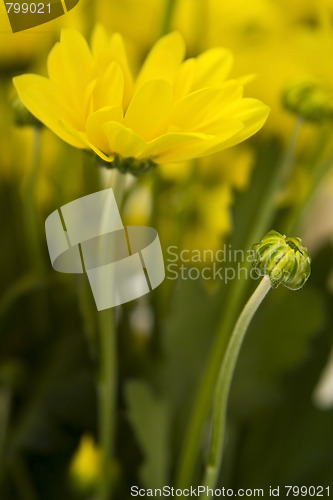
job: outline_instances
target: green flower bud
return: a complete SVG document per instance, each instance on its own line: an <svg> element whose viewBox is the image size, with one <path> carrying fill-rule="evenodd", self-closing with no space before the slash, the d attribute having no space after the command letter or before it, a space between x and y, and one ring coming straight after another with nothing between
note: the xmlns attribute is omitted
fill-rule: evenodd
<svg viewBox="0 0 333 500"><path fill-rule="evenodd" d="M253 245L254 257L253 265L260 275L268 275L270 279L272 288L277 287L281 283L292 290L296 290L301 288L310 276L311 270L311 258L306 248L301 245L301 239L296 237L288 238L276 231L271 230L266 235L261 242Z"/></svg>
<svg viewBox="0 0 333 500"><path fill-rule="evenodd" d="M282 95L282 103L286 109L302 117L307 120L315 122L327 119L333 119L333 95L332 91L315 81L307 79L299 79L291 82L284 88Z"/></svg>

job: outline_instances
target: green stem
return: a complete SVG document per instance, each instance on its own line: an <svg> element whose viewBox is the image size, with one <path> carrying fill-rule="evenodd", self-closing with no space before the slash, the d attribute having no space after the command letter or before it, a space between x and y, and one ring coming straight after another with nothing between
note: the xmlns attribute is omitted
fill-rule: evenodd
<svg viewBox="0 0 333 500"><path fill-rule="evenodd" d="M44 271L44 259L41 247L40 236L40 226L38 222L38 211L36 205L36 185L38 176L40 149L40 138L41 132L39 128L35 127L34 130L34 142L33 163L31 172L26 191L25 201L26 205L24 211L26 222L27 238L27 242L29 246L29 251L31 259L36 269L40 271Z"/></svg>
<svg viewBox="0 0 333 500"><path fill-rule="evenodd" d="M110 464L114 450L116 403L117 381L116 375L117 373L117 348L116 331L114 317L114 309L111 308L98 312L98 322L100 337L100 349L98 390L99 400L99 425L100 441L102 448L102 459L99 482L99 500L109 500L111 492L110 475Z"/></svg>
<svg viewBox="0 0 333 500"><path fill-rule="evenodd" d="M110 482L110 466L114 451L115 435L117 387L117 340L114 308L98 311L99 347L100 352L99 361L98 396L99 398L99 440L102 447L102 460L99 481L98 496L98 500L109 500L111 496L112 486ZM124 191L125 176L116 170L111 173L111 177L107 187L111 187L112 183L114 194L120 210L121 208ZM100 252L110 251L102 246ZM106 217L110 214L105 214Z"/></svg>
<svg viewBox="0 0 333 500"><path fill-rule="evenodd" d="M111 171L110 179L106 187L108 188L112 188L116 199L119 210L121 211L123 206L123 202L125 194L126 180L128 174L125 174L121 173L116 169L115 169Z"/></svg>
<svg viewBox="0 0 333 500"><path fill-rule="evenodd" d="M296 205L290 216L285 229L286 234L293 232L298 225L302 219L305 212L307 212L318 192L324 181L330 172L332 168L333 160L333 155L331 155L316 167L315 170L310 189L308 191L305 197L300 204Z"/></svg>
<svg viewBox="0 0 333 500"><path fill-rule="evenodd" d="M202 431L209 409L219 370L230 334L233 325L236 319L247 285L247 280L234 280L229 291L224 309L224 314L217 329L217 333L213 344L205 372L198 391L191 417L186 433L183 447L180 458L177 481L177 487L182 488L188 487L192 482L199 449ZM243 248L249 248L256 241L260 240L272 221L276 208L277 197L285 183L289 178L294 161L297 143L303 121L298 119L290 142L262 198L253 220L254 223L247 235ZM243 266L249 268L251 263L246 261Z"/></svg>
<svg viewBox="0 0 333 500"><path fill-rule="evenodd" d="M212 424L212 437L210 450L203 483L207 487L214 488L217 481L222 459L225 430L226 414L228 398L233 375L240 350L242 344L249 325L254 315L271 287L269 276L265 276L261 281L244 307L237 321L229 341L227 350L223 359L219 374L213 403Z"/></svg>
<svg viewBox="0 0 333 500"><path fill-rule="evenodd" d="M76 286L78 301L78 305L82 323L83 330L85 334L91 358L95 360L97 357L97 336L96 313L96 308L95 304L88 281L85 276L76 276Z"/></svg>
<svg viewBox="0 0 333 500"><path fill-rule="evenodd" d="M170 30L172 19L173 14L177 1L178 0L166 0L166 2L163 19L162 18L161 31L161 36L167 34Z"/></svg>
<svg viewBox="0 0 333 500"><path fill-rule="evenodd" d="M297 144L303 124L303 119L299 117L296 122L292 136L287 148L281 160L277 166L275 174L265 193L263 193L263 198L261 208L258 212L254 225L245 244L244 248L249 248L254 242L259 240L267 230L273 218L275 211L277 202L277 198L283 188L286 184L290 177L294 163Z"/></svg>

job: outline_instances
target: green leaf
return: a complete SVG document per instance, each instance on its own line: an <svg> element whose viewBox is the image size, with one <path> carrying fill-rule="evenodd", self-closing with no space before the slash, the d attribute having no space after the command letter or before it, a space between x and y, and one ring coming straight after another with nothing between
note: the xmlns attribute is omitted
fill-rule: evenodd
<svg viewBox="0 0 333 500"><path fill-rule="evenodd" d="M173 296L171 305L170 312L163 325L162 330L164 360L161 369L161 380L168 396L173 402L175 409L179 414L179 408L184 408L189 397L200 381L203 371L206 367L205 363L216 327L216 323L220 307L217 308L213 296L207 290L201 280L185 280L178 283Z"/></svg>
<svg viewBox="0 0 333 500"><path fill-rule="evenodd" d="M169 424L169 414L166 402L155 396L147 385L142 382L134 381L136 382L129 382L126 387L126 398L128 410L128 418L132 426L144 456L144 462L140 471L140 477L145 486L151 488L160 488L167 483L167 478L169 462L169 442L168 438Z"/></svg>

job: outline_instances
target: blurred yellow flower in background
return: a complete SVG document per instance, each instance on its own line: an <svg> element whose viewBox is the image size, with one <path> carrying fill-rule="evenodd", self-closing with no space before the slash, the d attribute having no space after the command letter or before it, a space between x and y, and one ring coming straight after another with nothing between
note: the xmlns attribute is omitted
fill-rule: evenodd
<svg viewBox="0 0 333 500"><path fill-rule="evenodd" d="M70 476L75 485L82 490L89 490L96 486L101 465L101 450L97 446L92 436L85 433L82 437L78 447L72 459L70 466Z"/></svg>
<svg viewBox="0 0 333 500"><path fill-rule="evenodd" d="M232 194L230 186L222 183L215 186L206 187L196 183L190 189L192 200L191 212L186 225L181 243L182 248L196 249L203 250L210 249L214 251L218 250L221 246L221 242L231 230L230 207L232 200Z"/></svg>
<svg viewBox="0 0 333 500"><path fill-rule="evenodd" d="M63 30L60 43L56 44L48 57L48 68L49 78L30 74L13 78L20 98L29 111L61 138L75 147L92 150L105 161L112 162L116 156L162 163L180 161L202 156L224 149L245 140L261 128L268 116L268 107L256 99L243 98L243 79L227 80L233 61L231 53L224 48L212 48L196 58L183 61L185 50L184 41L178 33L172 33L160 39L149 53L137 77L133 79L127 60L122 38L118 33L108 37L102 28L98 27L93 33L91 51L82 35L74 30Z"/></svg>
<svg viewBox="0 0 333 500"><path fill-rule="evenodd" d="M251 3L244 0L236 0L232 2L221 2L217 0L209 0L207 6L205 46L220 44L227 45L235 55L234 75L253 72L259 76L249 84L248 89L252 96L262 100L270 106L271 112L263 133L267 135L277 134L288 143L296 118L283 108L281 101L282 89L292 80L299 78L315 79L327 87L333 87L333 67L332 63L333 31L331 22L333 11L333 0L295 0L291 2L284 0L255 0ZM307 144L314 127L306 126L302 132L303 144ZM179 25L187 23L184 19L178 21Z"/></svg>
<svg viewBox="0 0 333 500"><path fill-rule="evenodd" d="M94 438L91 434L87 433L81 437L78 447L73 456L69 466L69 476L74 489L80 494L89 494L95 491L98 483L98 479L100 475L102 463L103 450L96 442ZM111 480L116 481L118 480L120 473L119 464L114 460L110 460L109 471Z"/></svg>
<svg viewBox="0 0 333 500"><path fill-rule="evenodd" d="M161 165L159 171L166 187L159 196L160 232L162 239L179 241L180 248L200 249L204 250L209 249L218 250L222 243L233 228L233 223L231 211L234 200L234 192L244 191L249 185L255 161L255 149L246 142L224 151L191 162L176 164ZM151 200L147 202L146 196L146 203L136 203L134 214L138 212L142 215L143 207L146 211L146 219L140 220L129 218L130 223L148 224L152 206ZM150 190L146 185L148 199ZM173 223L177 219L177 226Z"/></svg>
<svg viewBox="0 0 333 500"><path fill-rule="evenodd" d="M160 35L162 20L166 2L165 0L129 0L96 0L93 5L96 20L103 20L103 24L108 31L113 32L120 32L125 38L141 55L148 52L149 48Z"/></svg>

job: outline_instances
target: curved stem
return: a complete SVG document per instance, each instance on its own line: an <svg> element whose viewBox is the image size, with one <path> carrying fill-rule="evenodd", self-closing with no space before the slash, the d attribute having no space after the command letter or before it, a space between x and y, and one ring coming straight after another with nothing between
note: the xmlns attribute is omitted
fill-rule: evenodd
<svg viewBox="0 0 333 500"><path fill-rule="evenodd" d="M208 413L219 370L230 334L233 325L236 319L247 284L246 280L235 280L231 286L224 309L225 313L221 319L208 361L207 368L199 388L185 438L178 469L177 487L182 488L188 487L192 481L195 467L197 460L203 426ZM300 117L296 122L293 134L289 144L261 200L260 206L253 220L253 224L242 248L249 248L254 242L259 240L268 228L273 218L275 212L277 197L285 183L289 178L294 161L297 144L303 122ZM245 261L244 265L250 267L250 263Z"/></svg>
<svg viewBox="0 0 333 500"><path fill-rule="evenodd" d="M285 232L288 233L295 231L295 229L302 220L303 216L309 209L318 192L324 181L329 174L332 168L333 160L333 154L332 154L316 167L310 186L311 186L306 195L300 204L296 205L289 218L286 225Z"/></svg>
<svg viewBox="0 0 333 500"><path fill-rule="evenodd" d="M254 225L245 244L245 248L249 248L254 242L259 240L265 233L269 227L275 211L277 202L277 198L283 188L289 180L295 160L296 149L301 130L304 122L302 118L298 117L296 121L291 139L286 150L277 166L276 172L272 180L267 189L263 194L262 206Z"/></svg>
<svg viewBox="0 0 333 500"><path fill-rule="evenodd" d="M203 483L207 487L214 488L217 481L222 459L227 405L230 388L232 379L239 353L242 344L249 325L254 315L271 287L269 276L265 276L261 281L244 307L237 321L233 331L220 369L213 403L212 430L212 438L210 450Z"/></svg>

